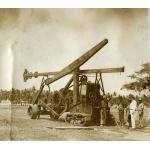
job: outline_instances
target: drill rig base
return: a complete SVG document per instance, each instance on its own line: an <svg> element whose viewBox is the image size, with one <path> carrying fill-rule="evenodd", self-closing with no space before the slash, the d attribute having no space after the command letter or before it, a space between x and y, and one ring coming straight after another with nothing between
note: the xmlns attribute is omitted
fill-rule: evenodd
<svg viewBox="0 0 150 150"><path fill-rule="evenodd" d="M101 73L125 72L124 71L124 67L119 68L93 69L84 70L80 70L80 67L86 62L93 56L108 43L108 39L105 39L99 43L89 50L87 52L77 59L58 72L53 72L41 73L35 72L34 74L26 69L23 75L24 79L24 81L26 81L30 78L34 77L43 76L42 82L39 90L33 101L33 104L29 106L28 111L27 111L31 118L31 119L35 119L39 117L41 115L45 115L49 114L52 119L60 119L63 114L66 113L65 121L71 123L75 125L83 126L87 125L88 122L92 122L98 123L101 117L97 117L99 113L99 103L101 99L100 95L105 95ZM59 91L58 98L54 99L55 100L51 102L52 104L53 105L48 105L46 101L41 101L39 97L43 91L44 86L48 86L54 82L60 79L69 74L73 74L73 76L69 81L68 83L62 91ZM96 78L95 83L92 83L88 85L88 81L84 82L80 81L82 76L87 76L84 74L96 74ZM79 92L79 89L84 89L85 87L87 91L82 93ZM73 83L73 91L70 92L69 87L70 89L72 81ZM79 103L81 103L81 107L79 108L78 102ZM45 81L44 77L48 77ZM95 84L99 83L99 87ZM72 96L67 96L69 95L68 92ZM54 103L56 99L57 103ZM68 111L71 113L67 113ZM87 87L84 86L87 85ZM101 81L101 86L100 84ZM80 86L81 83L81 88ZM50 92L50 87L49 90ZM102 93L99 92L101 91Z"/></svg>

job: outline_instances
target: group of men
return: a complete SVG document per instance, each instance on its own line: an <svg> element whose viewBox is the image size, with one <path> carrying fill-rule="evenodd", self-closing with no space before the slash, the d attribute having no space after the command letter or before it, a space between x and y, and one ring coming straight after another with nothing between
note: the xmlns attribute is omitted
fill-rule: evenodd
<svg viewBox="0 0 150 150"><path fill-rule="evenodd" d="M132 129L133 129L137 128L136 127L136 121L138 117L138 125L137 127L142 128L144 127L143 122L144 109L144 105L141 98L140 98L136 101L134 97L131 94L129 97L129 104L125 109L122 102L120 100L120 103L118 107L119 115L119 121L121 126L123 126L126 121L126 124L129 128L131 125ZM125 118L127 119L125 120L124 121L124 116L127 116ZM125 115L124 114L125 111Z"/></svg>
<svg viewBox="0 0 150 150"><path fill-rule="evenodd" d="M126 125L131 126L134 130L136 127L136 118L138 113L138 117L139 127L142 128L143 126L143 119L144 109L144 105L141 98L140 98L136 101L133 95L130 95L129 98L129 105L125 108L123 104L123 101L120 100L120 102L118 106L119 116L119 121L121 126L124 126L126 121ZM94 92L96 93L94 94L96 97L94 101L93 100L92 109L92 114L93 120L98 120L94 123L99 124L102 126L106 125L108 110L108 101L106 96L104 95L105 96L100 95L99 90L100 90L99 87L96 87ZM82 105L82 111L85 113L87 113L86 110L88 107L88 105L86 105L87 83L87 77L85 76L84 75L81 79L80 92L82 99L81 97ZM126 118L125 116L124 114L126 114ZM125 117L126 119L126 120L124 119Z"/></svg>

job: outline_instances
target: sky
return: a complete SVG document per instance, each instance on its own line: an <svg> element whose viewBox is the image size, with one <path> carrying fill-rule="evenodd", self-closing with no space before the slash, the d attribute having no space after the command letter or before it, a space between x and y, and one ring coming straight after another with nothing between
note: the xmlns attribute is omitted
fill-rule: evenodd
<svg viewBox="0 0 150 150"><path fill-rule="evenodd" d="M23 73L25 68L33 72L37 71L39 72L58 71L60 70L80 56L88 50L104 39L107 38L109 42L106 46L81 67L81 69L108 68L125 66L125 73L103 74L103 79L106 92L112 92L117 91L118 93L125 94L125 90L120 90L123 84L130 82L129 78L127 76L140 69L140 65L143 63L150 62L149 42L150 24L149 9L46 9L42 9L0 9L0 62L1 60L0 69L0 88L5 89L9 89L12 87L20 89L29 88L34 85L39 89L41 78L32 79L25 82L23 80ZM62 88L66 84L70 77L69 75L51 84L51 89L54 90ZM89 80L94 80L93 78L89 78Z"/></svg>

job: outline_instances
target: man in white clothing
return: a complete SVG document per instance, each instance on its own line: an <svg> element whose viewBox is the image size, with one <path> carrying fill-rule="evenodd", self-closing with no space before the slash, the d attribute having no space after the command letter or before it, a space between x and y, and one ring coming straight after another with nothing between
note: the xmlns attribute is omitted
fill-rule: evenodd
<svg viewBox="0 0 150 150"><path fill-rule="evenodd" d="M136 115L137 103L133 96L131 94L130 96L131 102L129 107L130 111L131 119L131 125L134 130L136 127L135 123L136 119Z"/></svg>

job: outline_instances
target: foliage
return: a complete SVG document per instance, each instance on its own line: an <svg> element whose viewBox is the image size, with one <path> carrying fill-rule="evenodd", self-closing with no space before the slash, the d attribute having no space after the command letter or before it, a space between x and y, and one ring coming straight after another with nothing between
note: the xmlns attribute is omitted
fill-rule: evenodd
<svg viewBox="0 0 150 150"><path fill-rule="evenodd" d="M0 100L4 100L9 99L11 102L16 104L21 102L22 101L28 101L26 102L31 103L33 99L33 96L37 91L34 86L33 88L20 90L18 89L13 88L10 90L2 90L1 88L0 93Z"/></svg>
<svg viewBox="0 0 150 150"><path fill-rule="evenodd" d="M129 76L132 81L132 82L123 85L122 89L132 90L136 92L140 92L139 93L143 91L143 92L147 92L147 90L149 94L150 90L150 63L145 63L147 64L143 64L141 69L133 74Z"/></svg>

